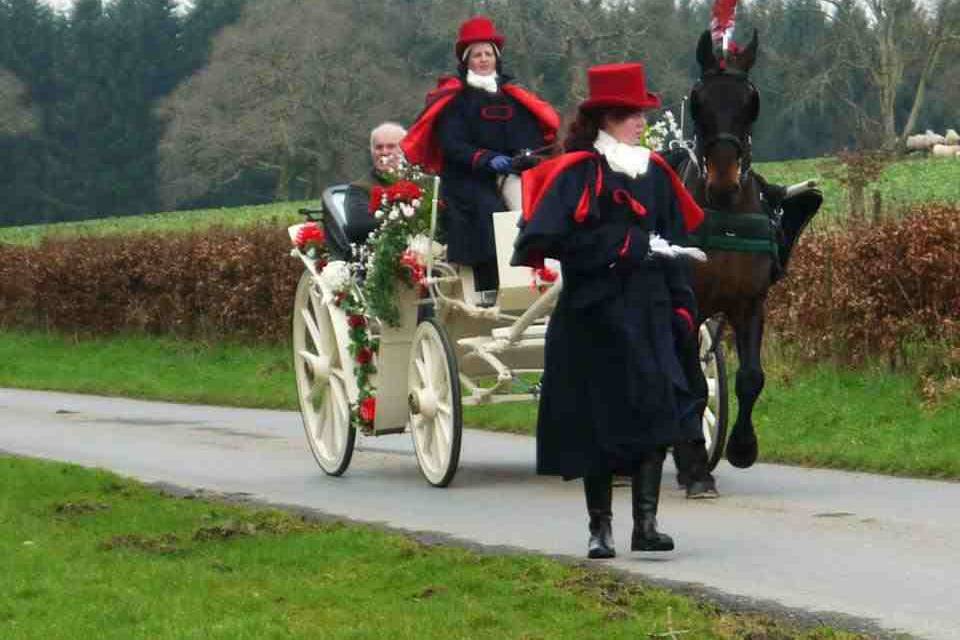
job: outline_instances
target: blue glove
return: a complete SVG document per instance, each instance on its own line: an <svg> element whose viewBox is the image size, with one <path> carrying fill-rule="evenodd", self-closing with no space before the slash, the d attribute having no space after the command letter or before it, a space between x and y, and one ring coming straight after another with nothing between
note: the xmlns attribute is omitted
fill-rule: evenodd
<svg viewBox="0 0 960 640"><path fill-rule="evenodd" d="M497 155L489 160L488 165L491 169L498 173L507 173L510 171L512 164L512 160L508 156L502 155Z"/></svg>

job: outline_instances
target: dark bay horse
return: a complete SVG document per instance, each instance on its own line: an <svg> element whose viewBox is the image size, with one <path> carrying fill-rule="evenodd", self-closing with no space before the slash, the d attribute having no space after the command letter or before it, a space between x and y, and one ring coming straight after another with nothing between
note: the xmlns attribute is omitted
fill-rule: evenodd
<svg viewBox="0 0 960 640"><path fill-rule="evenodd" d="M697 243L707 251L710 260L693 266L694 287L699 309L699 321L721 314L734 332L739 363L735 386L739 410L726 446L726 457L734 467L749 468L758 458L758 445L752 418L753 407L764 386L761 352L767 294L772 284L784 273L787 258L799 235L819 207L822 197L818 192L808 192L790 200L785 188L771 186L750 169L752 126L759 113L759 93L747 75L757 59L758 33L744 49L727 52L716 51L708 30L700 38L696 52L702 75L690 92L690 106L696 138L688 162L678 168L685 184L707 215ZM701 473L708 473L703 464L681 469L696 478ZM693 383L706 403L706 382L701 379ZM705 460L704 451L693 455Z"/></svg>

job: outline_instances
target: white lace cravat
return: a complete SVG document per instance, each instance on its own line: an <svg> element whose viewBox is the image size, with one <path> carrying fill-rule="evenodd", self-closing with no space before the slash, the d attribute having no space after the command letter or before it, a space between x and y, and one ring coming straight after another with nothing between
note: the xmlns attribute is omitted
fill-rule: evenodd
<svg viewBox="0 0 960 640"><path fill-rule="evenodd" d="M488 75L480 75L475 73L471 70L467 70L466 82L469 86L483 90L492 93L496 93L498 90L498 75L495 73Z"/></svg>
<svg viewBox="0 0 960 640"><path fill-rule="evenodd" d="M648 168L650 156L650 150L641 146L628 145L618 141L605 131L600 130L594 143L594 147L606 158L608 163L613 170L627 175L632 178L645 174Z"/></svg>

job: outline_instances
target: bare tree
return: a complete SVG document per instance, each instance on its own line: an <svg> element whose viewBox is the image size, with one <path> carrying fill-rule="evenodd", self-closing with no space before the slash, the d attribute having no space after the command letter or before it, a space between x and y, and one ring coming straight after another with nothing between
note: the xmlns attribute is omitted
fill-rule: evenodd
<svg viewBox="0 0 960 640"><path fill-rule="evenodd" d="M926 48L922 69L909 116L900 135L899 144L905 146L906 138L913 132L926 96L926 90L944 52L951 43L960 43L960 0L939 0L932 14L931 35Z"/></svg>
<svg viewBox="0 0 960 640"><path fill-rule="evenodd" d="M35 117L31 109L25 105L27 94L26 88L16 75L0 67L0 135L20 135L27 134L33 131L36 125Z"/></svg>
<svg viewBox="0 0 960 640"><path fill-rule="evenodd" d="M296 182L306 183L306 195L314 196L323 181L357 174L368 165L367 132L378 119L411 117L422 100L424 83L418 85L386 50L357 35L358 27L351 19L347 0L260 0L250 5L238 24L223 31L214 44L208 66L179 87L160 109L168 124L161 146L160 191L165 205L172 206L228 184L250 170L269 171L275 178L275 198L288 199Z"/></svg>
<svg viewBox="0 0 960 640"><path fill-rule="evenodd" d="M834 6L834 47L837 64L833 71L841 84L850 81L840 78L845 71L856 70L862 72L877 95L877 122L885 147L902 146L915 127L926 96L926 89L941 60L942 53L949 43L960 40L960 0L938 0L931 8L914 0L825 0ZM904 99L904 92L911 105L910 115L902 128L898 130L896 116L898 103ZM859 112L861 120L869 122L869 112L861 102L848 95L846 99L851 107ZM918 68L916 84L905 82L909 68Z"/></svg>

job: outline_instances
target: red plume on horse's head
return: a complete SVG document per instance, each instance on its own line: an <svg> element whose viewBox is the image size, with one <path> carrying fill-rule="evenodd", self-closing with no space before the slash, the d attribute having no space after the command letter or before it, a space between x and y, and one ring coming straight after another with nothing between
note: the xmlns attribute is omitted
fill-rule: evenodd
<svg viewBox="0 0 960 640"><path fill-rule="evenodd" d="M714 0L710 25L710 29L715 51L720 59L725 58L731 45L736 48L736 44L731 41L735 25L735 17L737 0Z"/></svg>

